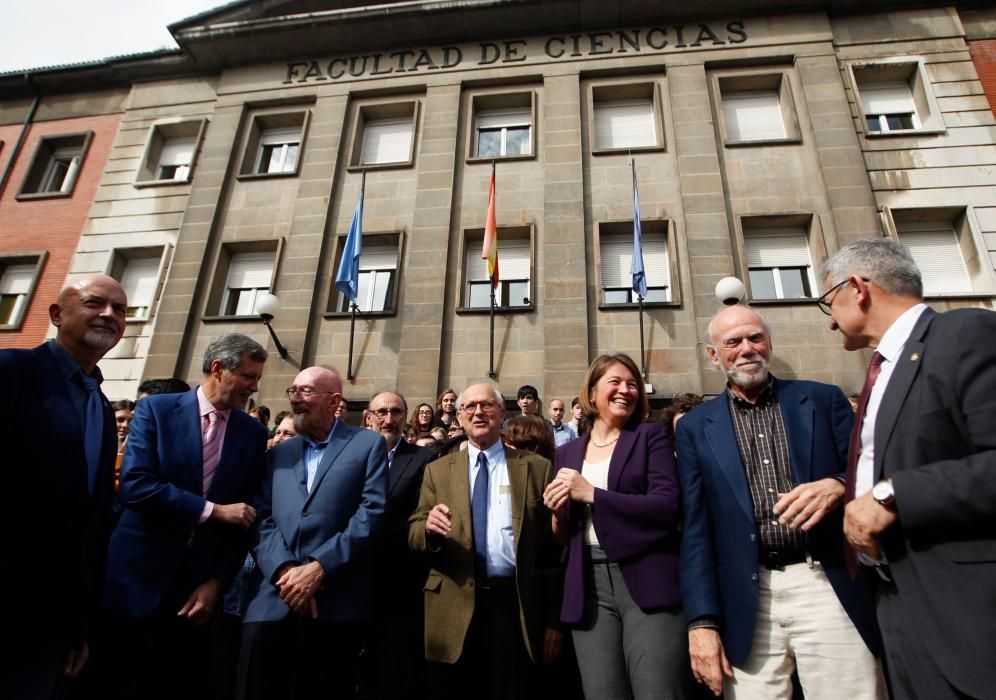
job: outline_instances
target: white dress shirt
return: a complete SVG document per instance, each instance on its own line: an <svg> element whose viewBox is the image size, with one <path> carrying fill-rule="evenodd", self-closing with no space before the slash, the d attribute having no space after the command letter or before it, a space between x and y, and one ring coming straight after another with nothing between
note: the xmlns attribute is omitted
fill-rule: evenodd
<svg viewBox="0 0 996 700"><path fill-rule="evenodd" d="M489 490L489 503L487 521L487 577L499 577L514 576L516 564L514 534L512 524L512 496L504 448L501 440L497 440L484 451L488 462ZM470 490L471 499L478 470L477 463L478 455L481 451L468 442L467 447Z"/></svg>
<svg viewBox="0 0 996 700"><path fill-rule="evenodd" d="M582 472L584 478L596 489L608 490L608 476L611 456L601 461L593 463L586 460L583 461ZM599 545L599 543L593 522L590 509L586 520L583 538L586 545Z"/></svg>

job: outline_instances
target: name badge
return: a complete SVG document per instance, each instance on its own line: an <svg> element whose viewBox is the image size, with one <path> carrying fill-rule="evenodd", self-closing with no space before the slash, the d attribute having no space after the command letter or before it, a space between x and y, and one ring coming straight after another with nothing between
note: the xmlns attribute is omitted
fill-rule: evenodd
<svg viewBox="0 0 996 700"><path fill-rule="evenodd" d="M510 485L501 485L499 488L499 496L509 496L511 493L511 489Z"/></svg>

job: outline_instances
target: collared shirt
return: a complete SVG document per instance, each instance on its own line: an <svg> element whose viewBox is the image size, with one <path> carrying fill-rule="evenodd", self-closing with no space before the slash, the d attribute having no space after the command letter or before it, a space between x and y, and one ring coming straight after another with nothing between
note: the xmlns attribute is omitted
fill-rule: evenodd
<svg viewBox="0 0 996 700"><path fill-rule="evenodd" d="M88 399L88 393L83 384L83 371L77 360L64 348L53 339L49 341L49 347L59 367L66 382L71 402L80 424L82 431L86 430L85 422L86 406ZM100 384L104 381L99 367L95 367L90 376Z"/></svg>
<svg viewBox="0 0 996 700"><path fill-rule="evenodd" d="M339 423L339 419L336 419L326 438L323 442L316 442L307 436L302 435L306 444L305 449L306 481L306 489L309 494L311 492L320 462L327 446L331 441L334 433Z"/></svg>
<svg viewBox="0 0 996 700"><path fill-rule="evenodd" d="M861 496L872 488L874 479L874 436L877 413L883 396L892 374L914 327L927 306L921 303L910 308L894 321L882 337L876 349L883 358L879 375L870 393L861 430L861 451L855 472L855 497Z"/></svg>
<svg viewBox="0 0 996 700"><path fill-rule="evenodd" d="M728 392L728 400L738 446L745 467L753 503L755 520L757 524L762 546L768 550L779 551L803 549L806 545L806 535L779 523L772 510L781 493L787 493L795 486L792 474L787 439L777 394L772 381L761 393L754 405Z"/></svg>
<svg viewBox="0 0 996 700"><path fill-rule="evenodd" d="M388 469L391 468L396 451L404 438L400 437L391 450L387 454L387 461Z"/></svg>
<svg viewBox="0 0 996 700"><path fill-rule="evenodd" d="M224 441L231 413L231 409L224 410L216 409L206 397L201 386L197 387L196 394L198 405L199 425L202 431L202 440L205 428L204 421L209 420L208 414L215 410L222 415L224 419L219 421L216 431L217 438L223 447ZM198 523L203 523L208 520L213 510L214 505L211 501L206 501Z"/></svg>
<svg viewBox="0 0 996 700"><path fill-rule="evenodd" d="M561 423L559 426L551 422L550 423L556 447L559 447L564 444L577 437L576 431L565 423Z"/></svg>
<svg viewBox="0 0 996 700"><path fill-rule="evenodd" d="M502 577L515 575L515 545L512 524L512 495L504 447L501 440L497 440L484 451L488 461L489 491L487 546L487 577ZM470 489L469 494L472 496L478 471L477 461L480 450L468 442L467 448Z"/></svg>

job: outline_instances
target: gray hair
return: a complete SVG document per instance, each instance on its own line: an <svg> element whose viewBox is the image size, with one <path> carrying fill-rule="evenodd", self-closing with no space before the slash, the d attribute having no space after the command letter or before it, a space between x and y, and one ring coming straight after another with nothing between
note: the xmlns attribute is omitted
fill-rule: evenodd
<svg viewBox="0 0 996 700"><path fill-rule="evenodd" d="M724 307L724 309L714 315L710 320L706 329L703 342L705 347L715 347L715 343L713 339L713 321L722 311L730 307ZM756 315L762 323L765 333L770 340L773 337L769 324L763 315L755 309L745 304L737 304L748 309Z"/></svg>
<svg viewBox="0 0 996 700"><path fill-rule="evenodd" d="M505 404L505 401L503 396L497 387L487 382L481 382L490 389L494 396L495 400L500 407L504 408ZM465 389L460 392L456 402L456 409L459 410L463 403L463 394L466 389Z"/></svg>
<svg viewBox="0 0 996 700"><path fill-rule="evenodd" d="M204 355L202 370L205 375L209 374L214 361L220 361L222 366L230 371L234 371L241 364L243 353L248 354L251 360L262 363L266 361L268 353L259 343L245 335L237 333L230 333L214 339L208 346Z"/></svg>
<svg viewBox="0 0 996 700"><path fill-rule="evenodd" d="M366 410L370 411L370 406L375 398L384 394L391 394L397 396L402 402L404 407L405 415L407 418L408 410L408 405L404 396L398 392L393 390L386 389L384 390L378 391L369 399Z"/></svg>
<svg viewBox="0 0 996 700"><path fill-rule="evenodd" d="M923 286L920 272L912 256L904 245L898 241L890 238L870 238L856 241L848 245L824 262L821 269L823 277L830 277L830 286L842 283L851 274L865 277L890 295L920 299L923 295Z"/></svg>

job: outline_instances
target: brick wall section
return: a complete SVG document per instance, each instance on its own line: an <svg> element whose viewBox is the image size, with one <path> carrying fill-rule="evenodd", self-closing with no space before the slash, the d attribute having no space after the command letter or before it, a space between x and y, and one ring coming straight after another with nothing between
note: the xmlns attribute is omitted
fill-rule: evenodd
<svg viewBox="0 0 996 700"><path fill-rule="evenodd" d="M56 120L31 124L25 142L0 200L0 254L47 251L48 257L19 331L0 331L0 348L15 347L32 347L43 341L49 329L48 307L64 284L68 270L107 160L120 120L119 114ZM70 197L17 201L16 196L31 164L33 156L40 139L46 136L78 133L92 130L93 137ZM0 127L0 140L4 144L0 156L0 167L4 166L11 154L21 128L20 124Z"/></svg>
<svg viewBox="0 0 996 700"><path fill-rule="evenodd" d="M969 52L993 114L996 116L996 39L986 39L988 40L968 41Z"/></svg>

